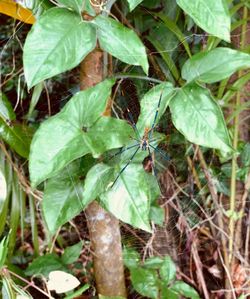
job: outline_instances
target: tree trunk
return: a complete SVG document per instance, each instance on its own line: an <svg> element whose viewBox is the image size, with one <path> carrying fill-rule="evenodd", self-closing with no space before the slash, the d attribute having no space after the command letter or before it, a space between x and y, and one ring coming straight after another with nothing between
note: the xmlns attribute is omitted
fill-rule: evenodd
<svg viewBox="0 0 250 299"><path fill-rule="evenodd" d="M91 244L94 254L94 273L96 281L96 285L98 293L105 296L119 296L126 297L126 293L122 253L121 238L120 234L119 221L112 215L108 213L95 201L94 201L85 209ZM81 64L80 86L82 90L95 85L103 80L103 52L98 47L87 56ZM106 111L105 115L110 115L110 112Z"/></svg>

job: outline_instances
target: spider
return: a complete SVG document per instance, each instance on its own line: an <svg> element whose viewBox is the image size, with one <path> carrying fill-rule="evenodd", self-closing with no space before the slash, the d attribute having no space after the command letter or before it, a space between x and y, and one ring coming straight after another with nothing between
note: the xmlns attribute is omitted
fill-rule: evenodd
<svg viewBox="0 0 250 299"><path fill-rule="evenodd" d="M148 152L150 161L151 161L154 176L156 176L156 172L154 162L152 158L151 149L160 153L165 159L169 160L169 157L167 156L161 151L153 145L150 143L157 140L151 137L155 128L156 122L158 115L162 97L162 91L158 102L158 103L153 122L151 128L145 128L142 138L139 132L133 119L133 117L129 109L127 109L129 118L136 136L138 138L132 138L137 141L137 143L125 148L124 148L114 155L113 154L112 158L128 150L136 147L136 149L129 159L128 161L120 171L111 186L111 188L112 188L122 174L132 161L135 156L139 150Z"/></svg>
<svg viewBox="0 0 250 299"><path fill-rule="evenodd" d="M96 8L100 10L100 11L104 11L105 9L106 4L107 6L108 0L104 0L100 2L101 1L91 0L90 1L91 5ZM94 3L95 2L97 3Z"/></svg>

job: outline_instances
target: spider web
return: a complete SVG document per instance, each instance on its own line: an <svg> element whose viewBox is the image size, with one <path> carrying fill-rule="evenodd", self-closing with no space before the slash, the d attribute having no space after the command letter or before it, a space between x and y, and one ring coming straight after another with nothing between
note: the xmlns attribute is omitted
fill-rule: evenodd
<svg viewBox="0 0 250 299"><path fill-rule="evenodd" d="M178 161L172 161L170 166L156 153L154 158L157 166L160 170L158 179L164 191L159 201L160 206L164 207L165 219L163 226L153 225L154 230L152 235L133 228L127 224L122 224L121 230L123 243L136 249L144 259L150 256L159 255L170 255L183 271L183 276L188 275L192 278L192 269L187 270L192 263L190 256L193 238L200 239L199 250L203 254L203 263L209 267L216 244L209 234L209 225L216 225L211 223L216 215L210 199L205 197L208 202L203 202L203 197L192 180L192 176L185 161L186 144L182 138L183 148L177 156L176 151L179 144L171 141L171 135L175 134L178 141L182 139L172 126L171 122L161 121L156 129L166 134L169 142L163 145L162 149L170 153L174 160L179 155ZM16 110L18 119L27 112L28 104L31 98L31 94L25 94L25 84L21 74L17 82L13 83L17 90L15 94L5 86L13 74L20 73L21 65L17 65L18 51L15 44L19 44L23 29L27 30L26 25L15 24L12 36L4 35L0 42L2 46L0 59L1 73L0 83L2 90L6 92ZM42 120L53 114L57 113L75 92L79 90L79 73L77 69L47 81L46 86L47 90L43 91L36 109L38 113L35 118ZM129 120L126 108L130 109L136 122L140 112L140 99L155 84L149 80L136 80L129 78L121 81L116 93L115 103L112 108L113 116L123 119ZM74 223L86 222L80 215L71 222L72 226L67 224L62 228L61 233L67 235L68 226L72 232L76 230L79 237L88 240L88 232L78 230ZM184 54L181 42L163 51L171 53L178 48L178 54L172 58L176 62ZM194 43L208 36L204 34L191 34L186 40L194 39ZM144 160L144 166L147 171L151 171L150 161ZM7 59L9 51L12 51L14 58L12 62ZM156 55L159 61L161 52L154 51L150 54ZM12 67L2 72L4 64ZM131 73L137 68L132 66L128 68ZM164 118L169 117L169 111L166 111ZM133 294L133 298L140 298ZM73 181L69 172L69 178ZM208 187L204 183L203 188Z"/></svg>

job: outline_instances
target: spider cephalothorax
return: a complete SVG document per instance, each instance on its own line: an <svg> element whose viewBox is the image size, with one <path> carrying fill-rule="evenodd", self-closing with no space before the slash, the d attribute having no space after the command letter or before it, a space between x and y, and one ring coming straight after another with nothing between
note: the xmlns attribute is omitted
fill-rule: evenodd
<svg viewBox="0 0 250 299"><path fill-rule="evenodd" d="M141 140L140 141L140 149L143 151L148 151L149 147L149 137L148 137L150 130L149 128L146 128L144 132L144 134Z"/></svg>

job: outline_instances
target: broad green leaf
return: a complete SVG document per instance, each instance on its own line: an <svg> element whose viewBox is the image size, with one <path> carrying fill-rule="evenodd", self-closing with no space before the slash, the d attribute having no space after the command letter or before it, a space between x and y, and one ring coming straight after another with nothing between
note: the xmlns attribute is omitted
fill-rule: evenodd
<svg viewBox="0 0 250 299"><path fill-rule="evenodd" d="M95 12L90 3L90 0L75 0L71 1L67 0L57 0L58 3L77 12L79 14L81 14L82 11L85 11L92 16L96 15L95 14Z"/></svg>
<svg viewBox="0 0 250 299"><path fill-rule="evenodd" d="M1 270L5 263L7 257L8 249L8 236L6 237L7 236L3 237L0 243L0 270Z"/></svg>
<svg viewBox="0 0 250 299"><path fill-rule="evenodd" d="M179 299L180 297L176 293L172 291L164 285L162 285L161 290L161 298L164 299L162 298L173 299Z"/></svg>
<svg viewBox="0 0 250 299"><path fill-rule="evenodd" d="M144 269L139 267L137 268L132 268L130 269L132 285L138 293L144 296L155 299L158 298L158 280L156 271L148 269Z"/></svg>
<svg viewBox="0 0 250 299"><path fill-rule="evenodd" d="M55 233L58 228L65 223L70 220L82 211L84 207L81 201L82 201L83 188L82 186L83 182L79 178L82 173L81 165L78 160L72 163L64 168L60 173L60 174L48 180L45 185L43 201L42 202L42 208L45 220L49 230L51 234Z"/></svg>
<svg viewBox="0 0 250 299"><path fill-rule="evenodd" d="M131 11L143 1L144 0L127 0L127 3L128 1L130 11Z"/></svg>
<svg viewBox="0 0 250 299"><path fill-rule="evenodd" d="M195 0L189 1L191 0L177 0L177 4L189 15L193 18L194 22L203 29L210 34L218 37L230 43L230 27L231 21L229 12L226 0Z"/></svg>
<svg viewBox="0 0 250 299"><path fill-rule="evenodd" d="M25 158L27 158L29 154L29 149L32 135L32 131L29 127L19 124L14 124L8 123L4 121L0 118L0 137L2 137L5 142L9 144L9 146L21 156Z"/></svg>
<svg viewBox="0 0 250 299"><path fill-rule="evenodd" d="M176 281L170 288L170 290L175 292L179 294L188 298L195 299L200 299L200 297L196 290L192 287L186 283L182 281Z"/></svg>
<svg viewBox="0 0 250 299"><path fill-rule="evenodd" d="M158 270L161 266L163 263L163 259L159 257L155 256L153 257L147 258L143 265L144 268L153 269Z"/></svg>
<svg viewBox="0 0 250 299"><path fill-rule="evenodd" d="M109 98L114 80L106 80L93 87L78 93L66 104L60 113L43 122L43 123L37 131L32 141L29 167L32 184L34 186L46 179L55 175L63 168L72 161L88 153L92 153L96 157L109 149L122 147L133 133L132 128L124 121L102 116Z"/></svg>
<svg viewBox="0 0 250 299"><path fill-rule="evenodd" d="M138 267L138 265L140 261L140 257L139 253L135 250L129 247L125 246L123 249L123 260L126 267L130 268L134 267Z"/></svg>
<svg viewBox="0 0 250 299"><path fill-rule="evenodd" d="M161 278L166 284L167 285L172 281L175 279L176 275L176 268L175 264L172 260L170 256L166 256L163 261L163 263L160 268L160 274Z"/></svg>
<svg viewBox="0 0 250 299"><path fill-rule="evenodd" d="M198 53L188 60L187 60L182 69L182 77L189 82L194 80L198 80L205 83L213 83L224 79L230 76L239 69L248 68L250 67L250 55L246 53L235 50L228 48L224 48L220 47L222 48L217 48L210 51L202 52Z"/></svg>
<svg viewBox="0 0 250 299"><path fill-rule="evenodd" d="M158 122L168 106L171 99L175 90L174 89L172 84L168 82L161 84L157 85L149 90L140 101L141 112L136 125L141 135L142 134L143 135L145 128L151 128L154 122L154 120L158 106L159 100L161 96L161 101L155 125L157 125Z"/></svg>
<svg viewBox="0 0 250 299"><path fill-rule="evenodd" d="M16 116L11 104L5 95L1 91L0 94L0 117L5 121L10 121L15 120Z"/></svg>
<svg viewBox="0 0 250 299"><path fill-rule="evenodd" d="M72 246L67 247L64 252L61 258L62 258L62 262L65 264L71 264L75 262L79 257L83 246L83 242L81 241L76 244Z"/></svg>
<svg viewBox="0 0 250 299"><path fill-rule="evenodd" d="M148 73L148 69L149 67L145 47L135 32L128 28L124 26L119 22L109 17L100 15L91 22L97 27L97 35L101 48L122 61L129 64L142 66L143 69L146 74Z"/></svg>
<svg viewBox="0 0 250 299"><path fill-rule="evenodd" d="M62 263L61 259L55 254L47 254L34 259L32 262L25 271L25 274L29 276L36 276L42 275L48 278L49 272L59 270L67 272L68 271L66 266Z"/></svg>
<svg viewBox="0 0 250 299"><path fill-rule="evenodd" d="M100 194L105 192L110 182L114 181L114 169L107 165L102 163L98 164L97 164L90 169L87 175L84 183L83 200L84 203L88 203L93 200L97 198Z"/></svg>
<svg viewBox="0 0 250 299"><path fill-rule="evenodd" d="M213 98L209 90L196 84L189 84L180 89L173 98L170 103L170 108L172 116L172 120L175 126L190 142L207 147L221 150L223 152L228 153L232 152L231 143L222 112L219 106Z"/></svg>
<svg viewBox="0 0 250 299"><path fill-rule="evenodd" d="M155 178L145 172L142 165L136 165L135 163L131 163L126 169L120 176L110 190L100 195L101 202L107 210L113 214L119 219L135 227L142 229L151 233L151 229L149 223L149 214L150 204L154 195L152 193L152 185L154 185L154 190L158 190L159 195L159 189ZM121 164L119 169L120 171L125 164ZM118 170L117 174L120 172Z"/></svg>
<svg viewBox="0 0 250 299"><path fill-rule="evenodd" d="M94 157L97 157L101 154L106 151L114 148L118 148L122 146L129 141L134 134L132 127L125 121L109 117L102 117L91 127L87 135L90 141L89 146Z"/></svg>
<svg viewBox="0 0 250 299"><path fill-rule="evenodd" d="M52 8L42 15L33 26L26 39L24 47L24 52L23 57L25 77L29 88L46 79L52 77L65 71L71 69L79 64L87 54L93 50L96 44L96 32L88 22L82 21L81 17L67 9L61 8Z"/></svg>

